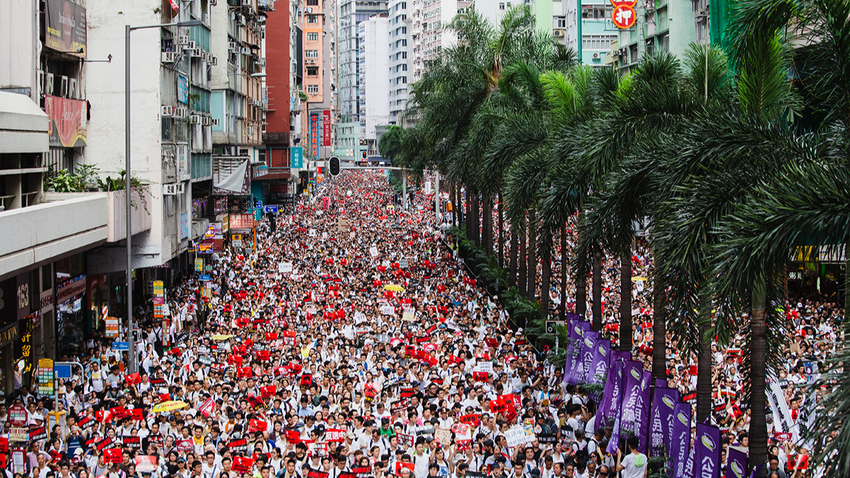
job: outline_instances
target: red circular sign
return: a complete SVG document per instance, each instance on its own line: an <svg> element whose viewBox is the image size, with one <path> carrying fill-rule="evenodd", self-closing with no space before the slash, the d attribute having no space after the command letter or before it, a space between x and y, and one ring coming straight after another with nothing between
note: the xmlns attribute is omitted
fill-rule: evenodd
<svg viewBox="0 0 850 478"><path fill-rule="evenodd" d="M615 7L612 14L612 20L615 25L616 26L621 29L629 29L636 23L636 14L634 8L629 5L622 4Z"/></svg>
<svg viewBox="0 0 850 478"><path fill-rule="evenodd" d="M21 405L12 405L8 410L8 418L7 422L11 427L15 427L17 428L26 426L28 419L28 415L27 411L25 407Z"/></svg>

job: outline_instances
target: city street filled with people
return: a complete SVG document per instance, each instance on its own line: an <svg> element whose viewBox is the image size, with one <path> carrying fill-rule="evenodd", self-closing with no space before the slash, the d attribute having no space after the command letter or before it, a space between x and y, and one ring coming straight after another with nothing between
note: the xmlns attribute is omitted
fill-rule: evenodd
<svg viewBox="0 0 850 478"><path fill-rule="evenodd" d="M570 248L553 257L553 280L549 294L553 318L563 302L570 313L567 329L580 328L578 341L559 345L577 351L567 363L557 362L554 347L537 347L526 325L513 320L496 295L482 289L447 234L448 215L435 216L433 194L420 187L404 202L381 171L348 170L321 183L288 212L260 219L255 244L214 253L209 283L189 274L167 291L167 317L154 320L152 301L138 307L136 353L116 351L101 330L65 362L75 362L72 379L58 379L54 398L39 396L36 382L9 395L0 406L1 449L7 477L60 478L427 478L548 478L645 477L662 447L676 476L698 476L700 447L689 442L707 425L718 432L716 477L734 467L731 455L747 453L749 420L740 365L743 331L727 346L712 345L714 409L709 424L695 422L696 356L682 355L668 336L667 383L651 384L652 304L646 279L633 281L633 351L616 350L619 260L607 256L602 263L604 328L594 333L575 312L575 295L561 298L558 277ZM789 343L768 412L771 443L767 477L824 476L808 464L809 447L798 430L813 418L817 397L804 387L817 378L818 367L835 349L844 313L829 296L811 295L787 304ZM634 277L651 277L652 260L647 243L639 241L633 253ZM649 417L664 413L656 387L670 392L670 411L658 429ZM583 340L596 344L583 359ZM678 437L674 420L686 416Z"/></svg>

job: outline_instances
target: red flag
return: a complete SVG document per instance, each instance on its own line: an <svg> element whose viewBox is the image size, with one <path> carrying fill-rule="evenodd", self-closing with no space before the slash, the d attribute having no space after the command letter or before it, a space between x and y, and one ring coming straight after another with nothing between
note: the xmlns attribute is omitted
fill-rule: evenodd
<svg viewBox="0 0 850 478"><path fill-rule="evenodd" d="M136 373L128 375L125 379L128 385L132 385L140 383L141 381L140 373L136 372Z"/></svg>

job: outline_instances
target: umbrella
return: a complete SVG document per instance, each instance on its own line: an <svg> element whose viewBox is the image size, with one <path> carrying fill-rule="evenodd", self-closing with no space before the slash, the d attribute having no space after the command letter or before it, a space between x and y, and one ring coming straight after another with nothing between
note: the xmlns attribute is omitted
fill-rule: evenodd
<svg viewBox="0 0 850 478"><path fill-rule="evenodd" d="M388 290L396 292L403 292L404 288L399 285L393 284L388 284L384 286L384 290Z"/></svg>
<svg viewBox="0 0 850 478"><path fill-rule="evenodd" d="M211 339L215 341L224 341L229 339L233 337L233 335L215 335L211 336Z"/></svg>
<svg viewBox="0 0 850 478"><path fill-rule="evenodd" d="M184 408L188 406L187 402L179 401L166 401L158 404L153 407L152 412L154 413L163 412L167 412Z"/></svg>
<svg viewBox="0 0 850 478"><path fill-rule="evenodd" d="M632 281L646 281L647 279L646 277L640 276L634 276L633 278L632 276Z"/></svg>

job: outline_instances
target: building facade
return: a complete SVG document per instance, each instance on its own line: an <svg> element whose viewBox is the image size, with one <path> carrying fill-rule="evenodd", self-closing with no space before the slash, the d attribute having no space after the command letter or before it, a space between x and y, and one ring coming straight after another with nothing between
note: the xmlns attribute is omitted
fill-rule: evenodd
<svg viewBox="0 0 850 478"><path fill-rule="evenodd" d="M360 104L359 109L360 137L365 140L367 156L377 154L377 142L376 127L389 125L390 118L390 102L387 97L387 86L390 82L389 19L386 14L380 14L360 23L358 36L360 44L359 89Z"/></svg>

